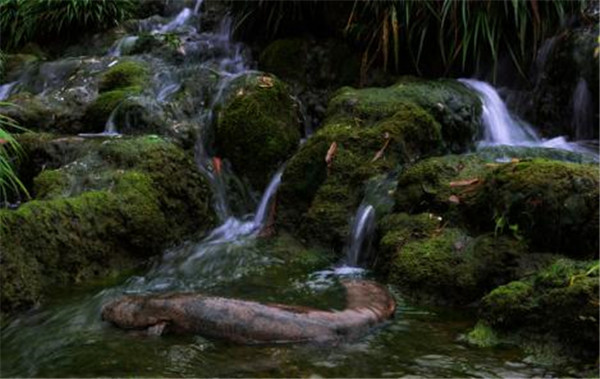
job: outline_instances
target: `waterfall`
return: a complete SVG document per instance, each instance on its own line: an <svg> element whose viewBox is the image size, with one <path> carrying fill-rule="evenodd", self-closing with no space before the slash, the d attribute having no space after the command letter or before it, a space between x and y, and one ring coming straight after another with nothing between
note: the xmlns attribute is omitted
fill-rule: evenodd
<svg viewBox="0 0 600 379"><path fill-rule="evenodd" d="M133 47L138 39L138 36L125 36L116 41L113 45L108 51L107 55L111 57L119 57L123 54L128 53Z"/></svg>
<svg viewBox="0 0 600 379"><path fill-rule="evenodd" d="M542 139L532 127L523 121L513 117L500 97L496 89L489 84L485 82L472 79L459 79L463 84L477 92L481 98L482 104L482 115L483 137L479 144L480 147L501 145L535 147L553 148L577 152L588 153L589 151L576 143L568 142L564 136L555 137L551 139Z"/></svg>
<svg viewBox="0 0 600 379"><path fill-rule="evenodd" d="M171 21L159 29L159 33L165 33L170 32L184 25L189 19L192 15L192 10L186 7Z"/></svg>
<svg viewBox="0 0 600 379"><path fill-rule="evenodd" d="M272 177L253 215L248 215L239 218L231 216L214 229L200 242L190 245L181 246L165 253L161 262L142 277L133 277L125 286L125 292L140 292L174 290L192 290L211 286L216 281L223 280L227 277L235 278L251 268L266 263L265 257L258 255L252 247L261 230L268 222L269 210L281 181L282 167Z"/></svg>
<svg viewBox="0 0 600 379"><path fill-rule="evenodd" d="M354 267L359 266L367 260L370 254L371 244L375 226L375 212L373 206L366 204L361 204L356 213L349 238L349 245L347 249L346 260L347 265Z"/></svg>
<svg viewBox="0 0 600 379"><path fill-rule="evenodd" d="M19 81L15 81L1 85L0 86L0 101L6 100L11 94L11 92L13 88L18 82Z"/></svg>
<svg viewBox="0 0 600 379"><path fill-rule="evenodd" d="M593 131L594 125L594 120L592 96L589 90L587 82L584 78L579 78L578 82L574 91L572 98L572 126L574 130L575 139L580 140L586 140L593 139L594 135Z"/></svg>

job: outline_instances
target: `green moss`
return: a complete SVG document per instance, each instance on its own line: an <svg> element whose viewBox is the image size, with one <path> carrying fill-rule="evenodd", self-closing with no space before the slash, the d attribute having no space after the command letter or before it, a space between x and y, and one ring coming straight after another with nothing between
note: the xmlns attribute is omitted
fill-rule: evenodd
<svg viewBox="0 0 600 379"><path fill-rule="evenodd" d="M349 227L348 222L360 202L365 182L370 178L394 170L403 163L437 151L440 145L439 124L418 106L408 103L397 106L397 111L389 118L366 128L341 122L327 124L305 143L290 161L284 173L279 200L281 205L278 220L282 225L292 228L298 222L302 223L301 233L306 238L334 246L339 246L344 243ZM328 149L335 142L337 149L328 167L325 161Z"/></svg>
<svg viewBox="0 0 600 379"><path fill-rule="evenodd" d="M597 166L576 164L538 159L533 160L501 165L488 173L485 177L475 196L468 200L468 205L465 210L468 220L479 226L493 228L493 223L511 226L531 240L532 245L540 250L560 252L582 256L598 255L598 218L599 178Z"/></svg>
<svg viewBox="0 0 600 379"><path fill-rule="evenodd" d="M598 261L575 261L567 259L560 259L528 278L522 279L497 288L483 298L480 311L481 318L492 327L504 332L535 333L546 333L558 337L562 344L570 347L573 355L581 354L588 358L597 359L599 330L598 323Z"/></svg>
<svg viewBox="0 0 600 379"><path fill-rule="evenodd" d="M306 72L307 56L307 51L308 47L306 41L302 39L281 39L273 42L266 47L262 52L259 59L259 65L261 70L272 73L284 79L302 80Z"/></svg>
<svg viewBox="0 0 600 379"><path fill-rule="evenodd" d="M59 170L43 170L34 180L34 193L36 199L42 199L58 197L65 192L65 187L68 182L68 178L66 177L65 173Z"/></svg>
<svg viewBox="0 0 600 379"><path fill-rule="evenodd" d="M120 105L126 102L126 101L129 96L135 95L141 92L141 86L132 86L101 93L86 109L84 119L89 126L94 130L99 132L103 130L112 112Z"/></svg>
<svg viewBox="0 0 600 379"><path fill-rule="evenodd" d="M518 241L504 237L485 235L472 239L457 229L446 229L435 232L432 237L411 241L403 245L397 251L390 274L391 281L406 289L408 294L418 299L446 303L467 304L478 299L490 289L514 279L517 271L518 258L525 253L525 246Z"/></svg>
<svg viewBox="0 0 600 379"><path fill-rule="evenodd" d="M369 88L357 90L349 87L341 88L330 102L327 111L329 123L335 120L355 120L369 124L386 118L397 112L399 106L407 102L411 102L420 106L433 116L440 124L445 147L448 151L461 152L471 147L479 128L479 118L481 110L481 105L478 96L458 82L451 80L428 81L411 78L405 78L396 84L386 88Z"/></svg>
<svg viewBox="0 0 600 379"><path fill-rule="evenodd" d="M478 322L472 330L467 334L466 339L469 344L484 348L497 346L500 342L500 341L495 331L483 322Z"/></svg>
<svg viewBox="0 0 600 379"><path fill-rule="evenodd" d="M245 82L227 103L220 113L216 137L218 153L230 160L235 171L248 178L255 188L263 188L276 168L294 152L300 139L299 124L296 115L296 108L284 84L274 77L261 75L244 78Z"/></svg>
<svg viewBox="0 0 600 379"><path fill-rule="evenodd" d="M379 234L382 236L379 242L378 254L374 266L382 273L387 275L391 267L390 263L397 253L402 250L403 246L412 241L431 237L435 232L439 230L441 218L431 213L426 213L415 215L410 215L406 213L397 213L383 217L378 223Z"/></svg>
<svg viewBox="0 0 600 379"><path fill-rule="evenodd" d="M0 210L1 227L0 238L3 242L2 259L10 262L1 271L6 284L3 294L2 312L8 312L32 305L43 295L44 289L52 285L84 281L135 264L140 257L147 257L159 252L168 244L178 241L184 236L203 232L214 224L214 215L210 205L209 187L190 158L180 148L160 138L148 136L86 143L87 153L72 163L55 170L44 170L34 181L38 199L24 204L15 211ZM53 138L45 143L54 143Z"/></svg>
<svg viewBox="0 0 600 379"><path fill-rule="evenodd" d="M145 64L133 61L125 61L117 64L110 68L100 76L98 87L100 92L106 92L124 88L144 85L148 78L148 69Z"/></svg>
<svg viewBox="0 0 600 379"><path fill-rule="evenodd" d="M451 182L477 179L481 180L487 171L484 160L475 155L450 155L442 157L436 157L423 160L408 168L403 172L398 181L398 187L396 191L396 210L413 213L430 211L456 218L457 204L450 196L456 196L458 201L474 188L470 185L462 186L452 186Z"/></svg>

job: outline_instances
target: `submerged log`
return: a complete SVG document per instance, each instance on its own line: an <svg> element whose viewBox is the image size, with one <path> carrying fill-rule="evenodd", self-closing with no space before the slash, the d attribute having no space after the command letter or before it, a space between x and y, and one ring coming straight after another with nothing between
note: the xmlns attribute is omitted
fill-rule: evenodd
<svg viewBox="0 0 600 379"><path fill-rule="evenodd" d="M277 304L264 304L256 302L209 296L193 293L179 293L145 296L125 296L104 306L102 310L102 319L124 329L147 330L149 334L178 333L192 333L226 339L237 343L254 344L262 343L335 342L362 337L373 327L391 317L395 309L395 301L385 287L373 282L360 280L342 282L347 292L347 307L341 311L325 311L306 307Z"/></svg>

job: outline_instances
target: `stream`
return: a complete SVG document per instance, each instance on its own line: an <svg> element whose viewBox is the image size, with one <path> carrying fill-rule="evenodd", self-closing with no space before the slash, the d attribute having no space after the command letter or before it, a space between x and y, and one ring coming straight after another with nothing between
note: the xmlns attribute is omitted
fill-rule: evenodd
<svg viewBox="0 0 600 379"><path fill-rule="evenodd" d="M52 289L43 306L3 322L0 340L0 376L5 377L300 377L520 377L569 375L568 367L563 371L541 365L516 346L478 348L468 344L464 336L475 324L476 316L469 310L458 311L445 308L417 306L405 300L398 289L390 287L398 305L393 319L378 327L361 340L344 342L337 345L298 344L268 345L239 345L196 335L178 336L148 336L141 332L129 332L118 329L100 319L101 306L124 294L143 294L176 291L196 291L214 295L258 301L308 306L328 310L344 309L344 294L338 280L348 277L362 277L377 280L372 273L358 266L369 251L376 218L372 205L364 204L358 209L346 249L347 257L342 263L334 258L332 252L306 246L284 234L268 239L260 238L260 232L269 222L269 209L281 180L282 168L274 174L262 197L248 195L248 188L233 188L225 183L239 183L229 168L214 169L215 161L204 141L198 140L195 149L198 166L211 184L214 196L213 203L221 224L200 240L190 241L170 249L138 271L99 283ZM211 95L212 102L199 112L187 115L185 120L209 127L213 122L213 109L223 100L228 84L241 75L251 72L240 51L240 46L230 41L230 26L225 20L218 31L212 34L190 33L196 37L184 43L188 56L195 56L194 46L209 45L220 53L184 70L166 66L155 79L162 84L154 89L154 98L146 100L160 107L178 90L186 74L216 70L219 80ZM556 147L579 151L577 147L562 140L543 141L531 130L511 129L497 134L486 129L482 147L497 144L515 145L515 138L529 146ZM175 32L198 14L201 0L192 8L185 8L168 23L153 27L157 32ZM501 117L490 112L490 102L497 102L495 93L484 83L471 80L462 81L484 95L485 116L491 119ZM116 59L127 46L135 41L136 36L125 36L106 54ZM112 136L120 132L111 115L103 135ZM16 83L8 83L0 88L0 101L8 96ZM182 117L183 111L176 109L172 112Z"/></svg>

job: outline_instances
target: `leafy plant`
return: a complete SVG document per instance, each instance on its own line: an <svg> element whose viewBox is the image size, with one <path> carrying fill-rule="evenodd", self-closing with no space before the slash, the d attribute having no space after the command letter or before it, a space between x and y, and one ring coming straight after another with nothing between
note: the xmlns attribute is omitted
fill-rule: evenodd
<svg viewBox="0 0 600 379"><path fill-rule="evenodd" d="M2 41L3 45L9 48L14 48L36 38L45 38L49 36L58 36L67 37L72 31L91 31L103 29L116 25L132 15L136 5L137 0L3 0L0 4L0 31L2 35L10 37Z"/></svg>
<svg viewBox="0 0 600 379"><path fill-rule="evenodd" d="M23 150L9 130L10 129L24 131L26 130L21 127L12 119L4 115L0 114L0 202L5 203L9 198L9 194L14 194L23 193L29 198L28 191L18 177L15 171L14 164L20 160L23 154ZM0 106L9 106L13 104L4 102L0 102Z"/></svg>
<svg viewBox="0 0 600 379"><path fill-rule="evenodd" d="M492 64L495 73L500 56L505 54L510 57L521 74L525 77L526 68L536 55L539 44L548 36L562 26L567 15L581 11L586 4L586 0L557 0L553 1L519 0L357 0L353 2L335 1L322 2L294 0L283 0L271 1L260 0L256 1L231 1L236 28L250 27L251 32L244 31L245 36L273 38L288 34L299 34L297 23L311 24L318 20L310 31L315 34L321 32L318 28L326 28L340 31L362 51L361 68L361 82L365 81L366 75L374 66L379 65L386 71L400 72L410 68L420 75L431 72L438 75L477 70L483 64Z"/></svg>
<svg viewBox="0 0 600 379"><path fill-rule="evenodd" d="M406 50L415 69L421 74L423 62L422 58L424 51L432 46L437 46L438 58L442 61L446 74L459 63L462 70L466 68L468 62L474 61L477 68L485 57L489 57L494 67L494 74L501 51L508 53L523 76L527 65L535 57L538 46L548 35L562 25L566 15L572 12L581 11L585 4L584 0L571 1L567 0L546 1L530 0L477 1L461 0L389 0L385 1L363 0L355 0L354 7L349 15L345 33L364 43L364 50L362 63L364 72L372 65L379 54L385 71L392 56L396 70L400 61L401 43L405 44Z"/></svg>

